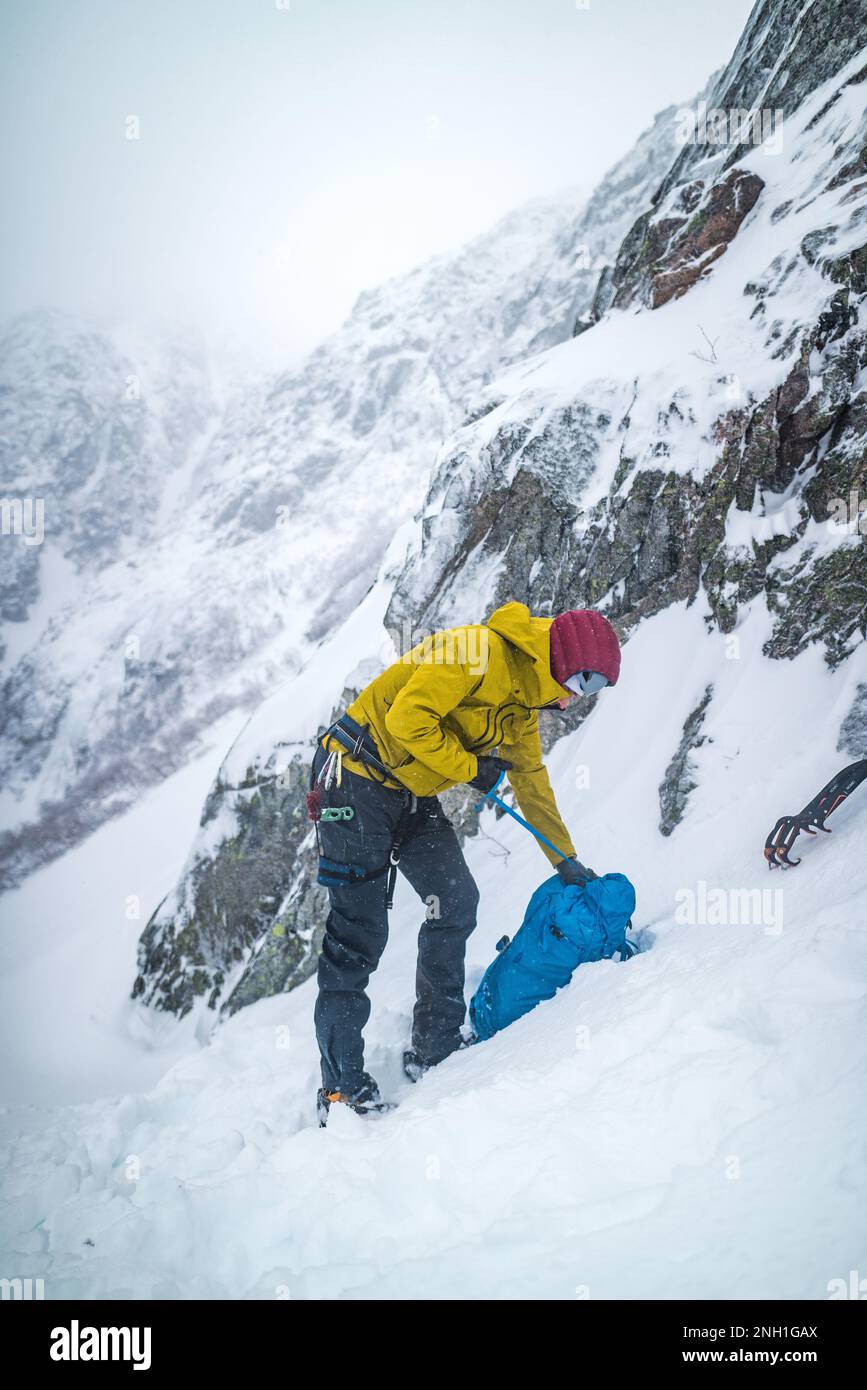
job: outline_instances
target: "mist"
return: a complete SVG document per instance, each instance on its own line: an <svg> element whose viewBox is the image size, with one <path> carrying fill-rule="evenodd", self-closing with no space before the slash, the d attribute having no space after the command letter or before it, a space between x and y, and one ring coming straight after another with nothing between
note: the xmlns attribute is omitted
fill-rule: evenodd
<svg viewBox="0 0 867 1390"><path fill-rule="evenodd" d="M360 291L466 241L523 200L569 187L588 191L664 105L689 98L731 53L750 6L743 0L722 6L672 0L664 15L671 41L660 42L661 13L638 0L505 0L373 1L363 6L346 0L150 0L146 5L125 0L33 1L4 6L2 21L2 179L7 195L3 229L2 315L43 306L113 321L179 320L235 353L286 363L340 324Z"/></svg>

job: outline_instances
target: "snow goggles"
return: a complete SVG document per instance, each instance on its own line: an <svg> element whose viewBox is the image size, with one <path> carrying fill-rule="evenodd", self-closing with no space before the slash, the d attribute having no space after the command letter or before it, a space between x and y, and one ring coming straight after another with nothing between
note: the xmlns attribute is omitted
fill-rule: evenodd
<svg viewBox="0 0 867 1390"><path fill-rule="evenodd" d="M607 677L600 673L588 670L576 672L565 681L565 686L577 694L590 695L596 694L609 684Z"/></svg>

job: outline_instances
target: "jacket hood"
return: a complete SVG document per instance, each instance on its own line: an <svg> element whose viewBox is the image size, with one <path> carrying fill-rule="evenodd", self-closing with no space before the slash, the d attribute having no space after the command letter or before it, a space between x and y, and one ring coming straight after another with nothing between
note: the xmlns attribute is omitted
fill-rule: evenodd
<svg viewBox="0 0 867 1390"><path fill-rule="evenodd" d="M511 600L493 612L487 621L487 626L529 659L529 663L521 663L528 677L526 695L531 706L543 706L561 700L566 692L554 678L550 669L550 630L553 619L532 616L526 604Z"/></svg>

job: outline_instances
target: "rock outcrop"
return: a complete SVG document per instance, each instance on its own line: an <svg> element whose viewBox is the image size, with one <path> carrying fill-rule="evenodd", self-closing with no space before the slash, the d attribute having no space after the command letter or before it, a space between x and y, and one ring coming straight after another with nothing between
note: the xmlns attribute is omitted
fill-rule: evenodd
<svg viewBox="0 0 867 1390"><path fill-rule="evenodd" d="M709 683L700 702L687 718L684 724L682 737L659 788L660 812L659 830L663 836L671 835L683 818L690 795L697 785L694 760L691 755L706 742L706 736L701 731L713 693L713 685Z"/></svg>

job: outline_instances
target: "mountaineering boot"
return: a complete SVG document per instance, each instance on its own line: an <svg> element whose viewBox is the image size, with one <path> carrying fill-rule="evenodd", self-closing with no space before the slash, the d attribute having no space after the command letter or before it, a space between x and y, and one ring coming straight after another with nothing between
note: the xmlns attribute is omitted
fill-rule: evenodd
<svg viewBox="0 0 867 1390"><path fill-rule="evenodd" d="M403 1053L403 1070L408 1079L413 1083L418 1082L426 1072L432 1064L426 1063L415 1050L408 1050Z"/></svg>
<svg viewBox="0 0 867 1390"><path fill-rule="evenodd" d="M337 1089L331 1090L320 1088L317 1094L317 1112L319 1127L326 1127L329 1109L332 1104L339 1103L345 1104L359 1115L365 1115L373 1113L383 1113L395 1108L395 1104L384 1101L374 1080L369 1076L351 1096Z"/></svg>
<svg viewBox="0 0 867 1390"><path fill-rule="evenodd" d="M408 1049L403 1054L403 1070L408 1079L414 1083L418 1082L426 1072L446 1058L442 1058L437 1062L427 1061L414 1049ZM462 1038L455 1051L467 1049L479 1040L475 1034L471 1033L466 1037Z"/></svg>

